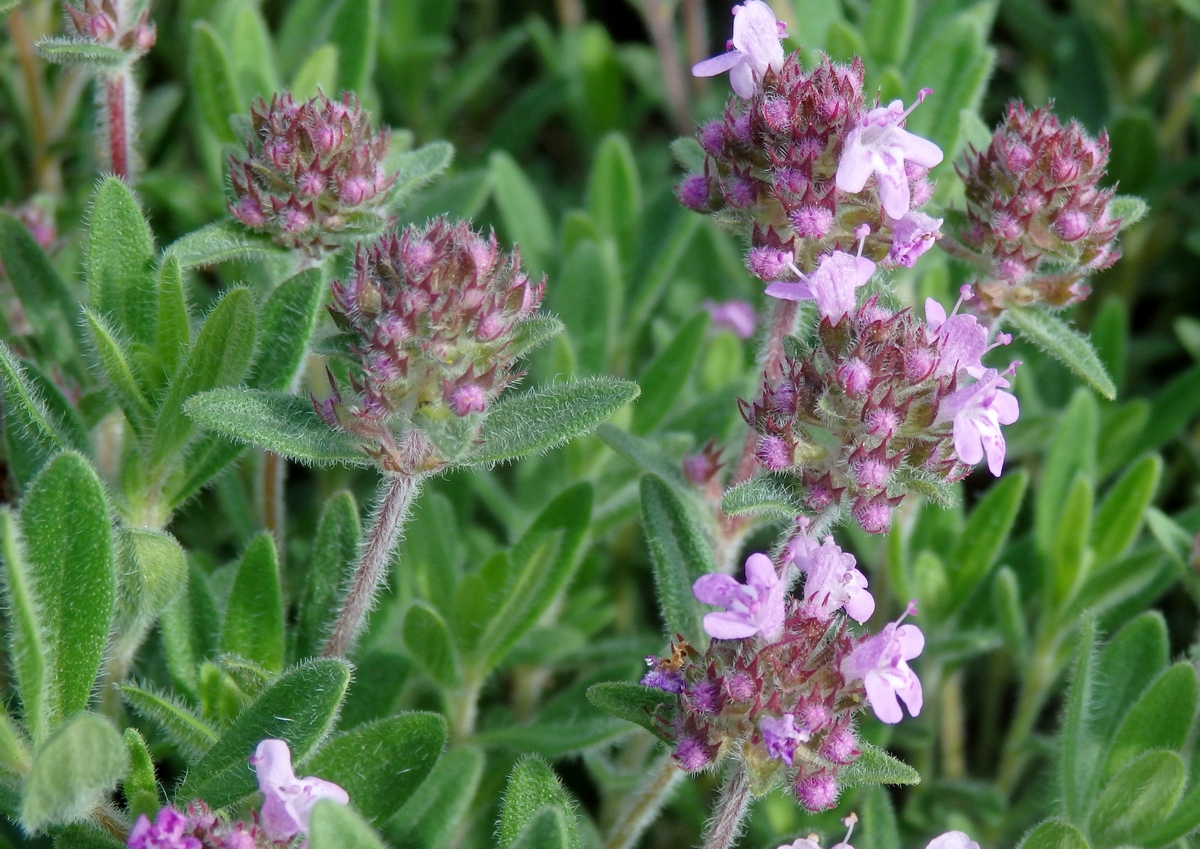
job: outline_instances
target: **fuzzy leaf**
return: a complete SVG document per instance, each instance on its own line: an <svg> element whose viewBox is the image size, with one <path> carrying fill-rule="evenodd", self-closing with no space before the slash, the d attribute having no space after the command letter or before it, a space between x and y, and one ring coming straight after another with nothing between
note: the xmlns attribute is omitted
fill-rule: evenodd
<svg viewBox="0 0 1200 849"><path fill-rule="evenodd" d="M751 514L760 516L768 520L782 520L791 521L802 512L803 507L785 483L777 477L770 475L760 475L749 480L724 490L721 501L721 511L728 516Z"/></svg>
<svg viewBox="0 0 1200 849"><path fill-rule="evenodd" d="M313 849L387 849L383 843L363 818L356 813L353 808L341 805L331 800L323 799L316 804L312 812L308 836L308 845Z"/></svg>
<svg viewBox="0 0 1200 849"><path fill-rule="evenodd" d="M661 690L627 682L604 682L588 687L587 697L596 707L614 716L636 724L648 730L665 742L670 742L654 719L665 706L671 714L675 711L676 697Z"/></svg>
<svg viewBox="0 0 1200 849"><path fill-rule="evenodd" d="M1137 196L1117 194L1111 201L1109 205L1109 213L1112 218L1120 220L1120 229L1125 230L1142 220L1149 213L1149 204L1142 198Z"/></svg>
<svg viewBox="0 0 1200 849"><path fill-rule="evenodd" d="M1090 845L1082 833L1072 825L1061 821L1051 820L1042 823L1025 837L1017 849L1091 849Z"/></svg>
<svg viewBox="0 0 1200 849"><path fill-rule="evenodd" d="M4 562L4 596L7 615L9 653L11 657L17 692L24 708L24 724L34 741L40 741L46 733L50 706L50 680L49 635L40 599L37 594L34 571L26 556L18 528L12 512L7 508L0 508L0 541Z"/></svg>
<svg viewBox="0 0 1200 849"><path fill-rule="evenodd" d="M301 659L318 654L337 614L337 604L343 580L352 570L357 557L360 535L360 525L357 505L352 494L346 490L331 497L325 506L318 524L297 616L295 658Z"/></svg>
<svg viewBox="0 0 1200 849"><path fill-rule="evenodd" d="M556 759L575 754L612 742L629 734L632 729L628 724L612 716L594 715L588 716L572 715L565 719L551 718L526 724L492 728L476 734L474 740L481 745L506 747L521 753L535 753L547 758Z"/></svg>
<svg viewBox="0 0 1200 849"><path fill-rule="evenodd" d="M913 0L896 0L892 2L871 4L863 23L863 36L867 46L867 55L881 67L900 64L904 61L911 39L916 16Z"/></svg>
<svg viewBox="0 0 1200 849"><path fill-rule="evenodd" d="M208 267L234 260L253 261L280 254L284 251L266 237L250 232L242 225L229 220L215 222L181 237L164 250L164 261L174 259L184 269ZM199 41L204 41L199 34L212 31L207 24L197 23L196 32ZM197 62L200 57L193 53L193 62ZM206 73L214 73L210 68ZM224 122L228 128L227 117Z"/></svg>
<svg viewBox="0 0 1200 849"><path fill-rule="evenodd" d="M71 449L87 450L89 443L81 423L75 424L69 415L59 415L46 393L33 378L33 372L27 369L8 346L0 341L0 381L2 390L5 457L12 472L22 484L29 482L49 459L60 452ZM70 406L62 398L60 408Z"/></svg>
<svg viewBox="0 0 1200 849"><path fill-rule="evenodd" d="M401 714L363 725L334 737L305 765L306 771L337 784L348 792L357 810L369 821L376 824L384 822L409 800L432 770L446 741L446 722L439 714L413 712Z"/></svg>
<svg viewBox="0 0 1200 849"><path fill-rule="evenodd" d="M241 442L258 445L299 462L314 464L370 465L369 459L356 442L327 425L316 416L310 400L295 396L249 389L231 388L205 392L190 399L185 406L187 414L201 426Z"/></svg>
<svg viewBox="0 0 1200 849"><path fill-rule="evenodd" d="M1200 691L1195 672L1190 663L1183 661L1172 666L1153 683L1130 709L1109 745L1105 771L1110 777L1132 759L1143 752L1156 749L1178 750L1183 747L1193 722L1200 696Z"/></svg>
<svg viewBox="0 0 1200 849"><path fill-rule="evenodd" d="M607 377L597 377L566 383L555 383L501 400L486 416L482 431L483 443L469 458L470 464L490 464L548 450L590 431L610 415L636 398L641 390L634 382Z"/></svg>
<svg viewBox="0 0 1200 849"><path fill-rule="evenodd" d="M449 750L438 760L431 773L399 811L384 827L393 845L409 847L413 849L444 849L467 813L482 776L484 763L483 753L477 748L466 746Z"/></svg>
<svg viewBox="0 0 1200 849"><path fill-rule="evenodd" d="M700 650L708 644L702 623L704 611L692 593L692 586L699 577L707 573L718 571L710 543L692 510L665 481L653 475L644 475L640 481L641 509L644 531L650 551L660 609L669 635L679 633Z"/></svg>
<svg viewBox="0 0 1200 849"><path fill-rule="evenodd" d="M201 662L216 656L220 629L220 613L203 573L193 564L189 570L186 591L165 610L160 620L166 663L175 687L195 699L198 694L198 669Z"/></svg>
<svg viewBox="0 0 1200 849"><path fill-rule="evenodd" d="M1109 741L1133 704L1159 675L1166 670L1170 653L1167 627L1162 614L1157 611L1146 611L1131 621L1113 636L1102 652L1097 667L1098 678L1101 683L1101 696L1093 701L1092 723L1098 740Z"/></svg>
<svg viewBox="0 0 1200 849"><path fill-rule="evenodd" d="M588 180L586 201L588 212L602 234L615 240L624 264L628 265L637 246L642 210L641 180L638 173L637 162L628 140L621 134L613 132L605 136L598 147Z"/></svg>
<svg viewBox="0 0 1200 849"><path fill-rule="evenodd" d="M182 267L177 258L169 256L164 259L159 271L159 290L158 321L156 331L156 354L165 374L173 377L186 357L191 345L189 317L182 276Z"/></svg>
<svg viewBox="0 0 1200 849"><path fill-rule="evenodd" d="M227 291L206 319L188 359L171 385L160 411L151 460L156 464L161 463L186 443L195 428L192 422L184 413L184 403L199 393L237 383L244 375L254 350L256 319L253 295L246 289L239 288Z"/></svg>
<svg viewBox="0 0 1200 849"><path fill-rule="evenodd" d="M1078 654L1067 698L1066 712L1064 717L1059 765L1064 805L1068 817L1074 822L1083 822L1090 803L1095 770L1101 753L1101 741L1096 738L1091 722L1091 717L1097 684L1096 667L1096 620L1091 614L1085 614L1082 620Z"/></svg>
<svg viewBox="0 0 1200 849"><path fill-rule="evenodd" d="M708 331L711 320L708 312L700 312L683 325L672 340L639 376L638 382L642 390L639 402L635 407L631 432L638 435L648 434L667 416L676 400L687 384L687 380L693 369Z"/></svg>
<svg viewBox="0 0 1200 849"><path fill-rule="evenodd" d="M488 171L493 188L493 197L499 210L503 231L508 240L520 246L522 257L531 276L545 272L555 241L555 231L548 212L535 185L511 156L503 151L495 151L490 155Z"/></svg>
<svg viewBox="0 0 1200 849"><path fill-rule="evenodd" d="M309 341L319 321L326 288L320 269L308 269L286 280L275 288L263 306L259 321L260 337L272 343L263 346L254 360L248 384L252 388L273 391L287 391L301 368Z"/></svg>
<svg viewBox="0 0 1200 849"><path fill-rule="evenodd" d="M1081 473L1075 479L1061 510L1046 577L1049 582L1048 598L1053 605L1060 606L1072 599L1087 576L1092 558L1087 546L1091 526L1094 492L1090 479Z"/></svg>
<svg viewBox="0 0 1200 849"><path fill-rule="evenodd" d="M61 725L38 751L25 782L20 805L20 822L25 831L36 833L50 826L80 821L113 789L128 770L128 756L121 736L106 718L90 713L80 713Z"/></svg>
<svg viewBox="0 0 1200 849"><path fill-rule="evenodd" d="M1034 507L1035 538L1040 552L1049 555L1058 529L1061 513L1077 475L1094 476L1096 464L1096 451L1099 415L1098 405L1090 390L1078 389L1058 422L1037 489Z"/></svg>
<svg viewBox="0 0 1200 849"><path fill-rule="evenodd" d="M84 709L91 698L112 623L116 597L116 576L110 513L102 484L89 463L80 454L63 453L49 463L31 485L21 510L20 524L35 595L52 660L48 678L52 684L51 717L65 717Z"/></svg>
<svg viewBox="0 0 1200 849"><path fill-rule="evenodd" d="M1163 462L1159 455L1148 455L1130 468L1109 490L1096 512L1092 528L1090 545L1095 553L1097 567L1116 560L1127 554L1141 530L1146 508L1154 498L1162 472Z"/></svg>
<svg viewBox="0 0 1200 849"><path fill-rule="evenodd" d="M155 345L158 307L158 295L153 238L136 197L126 183L115 177L106 177L100 181L93 195L87 246L87 282L92 308L109 320L119 338L151 348Z"/></svg>
<svg viewBox="0 0 1200 849"><path fill-rule="evenodd" d="M552 316L539 315L528 319L517 325L514 331L512 349L515 356L520 356L550 341L563 331L564 325L559 319Z"/></svg>
<svg viewBox="0 0 1200 849"><path fill-rule="evenodd" d="M336 714L349 682L350 672L347 664L340 660L324 659L300 664L286 672L257 700L239 714L233 724L191 770L179 788L176 799L181 802L200 797L214 807L230 806L256 790L255 774L247 767L247 761L261 740L269 738L281 739L288 743L294 762L301 762L332 727Z"/></svg>
<svg viewBox="0 0 1200 849"><path fill-rule="evenodd" d="M856 831L857 849L901 849L899 837L900 833L895 811L886 790L881 785L873 785L866 788L860 793L861 829Z"/></svg>
<svg viewBox="0 0 1200 849"><path fill-rule="evenodd" d="M546 805L538 809L528 820L520 832L509 845L513 849L567 849L572 846L578 846L578 839L573 833L577 826L558 805Z"/></svg>
<svg viewBox="0 0 1200 849"><path fill-rule="evenodd" d="M337 48L338 60L337 91L354 91L361 96L367 93L374 69L380 17L379 0L341 0L330 26L329 42Z"/></svg>
<svg viewBox="0 0 1200 849"><path fill-rule="evenodd" d="M37 53L47 61L58 64L85 64L100 69L114 68L129 61L128 53L120 49L88 40L65 37L50 37L39 40L36 45Z"/></svg>
<svg viewBox="0 0 1200 849"><path fill-rule="evenodd" d="M1185 784L1186 771L1183 761L1176 753L1169 751L1147 752L1129 764L1111 780L1091 811L1088 831L1097 847L1124 845L1141 845L1142 836L1152 833L1163 823L1181 796Z"/></svg>
<svg viewBox="0 0 1200 849"><path fill-rule="evenodd" d="M78 306L66 285L26 226L9 212L0 210L0 256L7 278L21 303L25 315L39 343L47 346L55 363L65 364L75 355L78 332L76 321Z"/></svg>
<svg viewBox="0 0 1200 849"><path fill-rule="evenodd" d="M372 650L356 655L354 679L349 690L339 718L339 728L350 729L364 723L390 716L394 713L394 707L412 672L413 662L407 655L391 650Z"/></svg>
<svg viewBox="0 0 1200 849"><path fill-rule="evenodd" d="M436 683L447 689L455 687L460 682L452 639L446 621L436 609L418 600L410 607L404 619L403 630L404 641L414 658Z"/></svg>
<svg viewBox="0 0 1200 849"><path fill-rule="evenodd" d="M198 21L193 26L191 53L191 75L192 87L201 116L207 129L221 142L236 144L239 140L230 123L230 117L243 111L230 56L215 29L205 21ZM217 224L203 229L200 233L223 225ZM205 265L209 262L198 262L193 265ZM191 239L194 233L180 241ZM201 254L203 259L210 254Z"/></svg>
<svg viewBox="0 0 1200 849"><path fill-rule="evenodd" d="M950 561L958 566L951 576L952 589L951 610L959 609L986 577L999 555L1010 534L1027 488L1029 477L1025 471L1007 474L995 484L973 509Z"/></svg>
<svg viewBox="0 0 1200 849"><path fill-rule="evenodd" d="M326 44L308 54L308 56L293 77L289 89L296 99L310 99L317 96L320 91L335 91L337 87L338 51L334 45Z"/></svg>
<svg viewBox="0 0 1200 849"><path fill-rule="evenodd" d="M396 177L389 195L389 204L394 208L398 207L408 200L417 190L431 181L447 169L454 157L454 148L450 143L443 141L434 141L415 150L402 150L396 147L388 156L385 163L385 172Z"/></svg>
<svg viewBox="0 0 1200 849"><path fill-rule="evenodd" d="M218 741L218 734L200 717L168 695L158 693L149 688L125 683L120 689L122 697L137 713L158 725L172 742L181 749L189 761L197 760Z"/></svg>
<svg viewBox="0 0 1200 849"><path fill-rule="evenodd" d="M566 846L579 847L579 836L572 806L558 778L547 764L536 756L526 756L517 763L509 778L501 808L496 830L498 849L508 849L515 841L528 824L547 806L559 809L567 822Z"/></svg>
<svg viewBox="0 0 1200 849"><path fill-rule="evenodd" d="M1195 785L1179 802L1169 816L1164 819L1157 827L1152 827L1140 837L1140 845L1149 849L1159 849L1177 841L1194 831L1200 824L1200 785Z"/></svg>
<svg viewBox="0 0 1200 849"><path fill-rule="evenodd" d="M115 398L135 434L139 439L144 438L154 413L134 374L125 351L104 318L85 308L84 314L98 361L103 369Z"/></svg>
<svg viewBox="0 0 1200 849"><path fill-rule="evenodd" d="M914 785L920 783L921 778L917 771L907 764L895 758L882 749L873 746L865 742L860 743L862 752L856 761L843 770L839 780L849 786L875 784Z"/></svg>
<svg viewBox="0 0 1200 849"><path fill-rule="evenodd" d="M153 761L143 736L134 728L126 728L123 737L131 767L122 784L122 790L126 800L126 808L130 816L135 819L141 814L153 819L161 807Z"/></svg>
<svg viewBox="0 0 1200 849"><path fill-rule="evenodd" d="M220 651L251 660L269 672L280 672L284 664L284 610L274 540L270 534L263 532L252 541L240 560L230 594L220 641Z"/></svg>
<svg viewBox="0 0 1200 849"><path fill-rule="evenodd" d="M686 172L691 173L699 173L703 171L706 155L699 143L693 136L684 136L674 139L669 146L676 163Z"/></svg>
<svg viewBox="0 0 1200 849"><path fill-rule="evenodd" d="M1004 315L1005 320L1025 338L1064 364L1074 373L1107 399L1112 400L1116 398L1117 388L1107 373L1098 355L1088 340L1056 316L1044 311L1029 307L1010 308Z"/></svg>
<svg viewBox="0 0 1200 849"><path fill-rule="evenodd" d="M177 541L164 532L141 529L121 529L118 533L118 553L120 566L119 585L119 615L117 628L124 639L134 634L139 642L147 628L180 593L186 585L187 575L186 555Z"/></svg>

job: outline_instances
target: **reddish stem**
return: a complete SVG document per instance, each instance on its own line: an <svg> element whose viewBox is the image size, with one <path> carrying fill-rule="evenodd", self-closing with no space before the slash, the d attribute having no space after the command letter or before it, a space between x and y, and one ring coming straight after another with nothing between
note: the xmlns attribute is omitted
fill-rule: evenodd
<svg viewBox="0 0 1200 849"><path fill-rule="evenodd" d="M130 180L130 159L129 150L126 79L125 75L121 74L105 79L105 92L107 147L110 169L113 174L126 180Z"/></svg>

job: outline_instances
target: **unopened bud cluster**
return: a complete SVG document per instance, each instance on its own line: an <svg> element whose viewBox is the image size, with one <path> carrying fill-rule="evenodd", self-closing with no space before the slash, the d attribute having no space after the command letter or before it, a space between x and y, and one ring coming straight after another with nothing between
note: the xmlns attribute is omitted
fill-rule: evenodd
<svg viewBox="0 0 1200 849"><path fill-rule="evenodd" d="M1029 111L1022 102L1012 102L986 151L971 150L959 170L967 192L968 222L960 241L991 263L991 272L975 283L975 294L991 312L1040 302L1059 307L1085 299L1090 290L1084 279L1089 273L1110 267L1121 256L1115 242L1120 223L1108 211L1114 190L1101 188L1110 149L1106 133L1094 140L1074 120L1065 126L1046 108Z"/></svg>
<svg viewBox="0 0 1200 849"><path fill-rule="evenodd" d="M140 13L130 14L130 3L119 3L112 0L86 0L81 7L64 2L68 33L78 39L122 50L133 60L148 52L156 43L156 26L149 18L149 4L144 4Z"/></svg>
<svg viewBox="0 0 1200 849"><path fill-rule="evenodd" d="M536 314L543 295L544 281L535 283L521 270L519 256L500 252L495 237L478 234L467 224L437 219L420 229L411 227L355 251L354 276L334 283L331 312L338 327L353 334L353 355L360 370L351 376L349 387L336 386L334 395L317 405L318 412L327 422L360 437L387 468L412 473L437 460L431 444L405 445L415 437L410 425L429 434L457 421L465 422L464 439L476 433L479 416L518 375L514 370L521 324Z"/></svg>
<svg viewBox="0 0 1200 849"><path fill-rule="evenodd" d="M250 229L269 234L276 243L288 247L320 248L381 231L389 223L384 201L395 179L383 169L391 135L386 128L373 133L367 116L354 96L346 93L340 101L321 96L297 105L288 93L273 96L269 104L261 100L251 111L251 128L246 155L229 157L230 177L234 198L229 212Z"/></svg>

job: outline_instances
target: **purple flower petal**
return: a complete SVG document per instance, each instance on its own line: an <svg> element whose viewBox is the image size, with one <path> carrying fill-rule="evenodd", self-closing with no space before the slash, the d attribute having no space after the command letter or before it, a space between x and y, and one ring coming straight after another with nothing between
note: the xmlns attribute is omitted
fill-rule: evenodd
<svg viewBox="0 0 1200 849"><path fill-rule="evenodd" d="M741 52L735 50L703 60L692 67L691 72L693 76L702 77L709 77L718 75L729 71L736 66L742 63L744 58Z"/></svg>
<svg viewBox="0 0 1200 849"><path fill-rule="evenodd" d="M705 574L695 581L693 587L693 594L701 603L727 607L731 607L745 587L730 576L722 574Z"/></svg>
<svg viewBox="0 0 1200 849"><path fill-rule="evenodd" d="M748 638L759 632L759 625L744 613L728 612L715 612L704 615L703 624L706 632L715 639L723 639L728 640Z"/></svg>

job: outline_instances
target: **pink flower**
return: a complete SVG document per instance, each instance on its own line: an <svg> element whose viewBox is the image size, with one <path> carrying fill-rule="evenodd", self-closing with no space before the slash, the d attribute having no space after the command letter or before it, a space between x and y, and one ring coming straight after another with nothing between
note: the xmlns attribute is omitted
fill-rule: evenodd
<svg viewBox="0 0 1200 849"><path fill-rule="evenodd" d="M171 807L162 807L152 824L146 815L140 815L130 832L127 841L127 849L201 849L201 841L192 835L185 835L187 820L185 816Z"/></svg>
<svg viewBox="0 0 1200 849"><path fill-rule="evenodd" d="M747 0L743 5L733 7L734 19L733 36L729 52L702 61L693 66L692 75L702 77L714 76L729 71L731 86L740 97L748 99L754 95L768 68L780 69L785 61L781 41L786 25L778 22L769 5L761 0Z"/></svg>
<svg viewBox="0 0 1200 849"><path fill-rule="evenodd" d="M820 544L813 537L799 536L788 545L787 552L793 564L806 575L802 597L806 612L822 622L829 622L837 610L844 607L848 615L859 623L865 622L874 613L875 603L867 588L867 578L856 568L856 558L842 551L831 536L826 536Z"/></svg>
<svg viewBox="0 0 1200 849"><path fill-rule="evenodd" d="M940 236L940 227L943 222L941 218L935 219L916 210L911 210L892 225L893 242L889 251L888 260L895 264L911 268L922 254L929 250Z"/></svg>
<svg viewBox="0 0 1200 849"><path fill-rule="evenodd" d="M289 841L296 835L307 831L313 807L322 799L329 799L344 805L349 802L348 793L337 785L316 777L297 778L292 769L290 752L286 742L276 739L267 739L260 742L249 762L257 771L259 788L264 798L261 814L261 824L266 836L275 841Z"/></svg>
<svg viewBox="0 0 1200 849"><path fill-rule="evenodd" d="M806 728L798 728L795 724L795 716L791 713L784 713L781 718L765 716L760 720L759 724L764 746L769 756L782 761L790 767L793 763L795 744L807 742L811 737L811 733Z"/></svg>
<svg viewBox="0 0 1200 849"><path fill-rule="evenodd" d="M819 314L835 325L856 307L856 289L866 284L876 269L875 263L865 258L840 251L834 251L822 259L817 269L804 281L798 283L784 282L772 282L766 289L767 295L785 300L816 300Z"/></svg>
<svg viewBox="0 0 1200 849"><path fill-rule="evenodd" d="M731 331L740 338L747 339L753 336L756 322L756 317L753 305L746 301L738 300L731 300L718 303L711 300L705 300L702 305L711 314L714 326Z"/></svg>
<svg viewBox="0 0 1200 849"><path fill-rule="evenodd" d="M920 93L916 104L907 111L898 99L887 106L874 108L861 117L848 134L835 178L837 188L852 195L862 191L872 172L877 177L880 200L885 212L893 219L902 219L909 211L911 191L904 163L909 162L927 170L942 162L943 154L937 144L907 132L901 126L906 116L929 93L927 88Z"/></svg>
<svg viewBox="0 0 1200 849"><path fill-rule="evenodd" d="M926 849L979 849L979 844L971 839L966 833L959 831L949 831L932 839L927 845Z"/></svg>
<svg viewBox="0 0 1200 849"><path fill-rule="evenodd" d="M913 716L919 715L923 702L921 684L914 671L908 666L907 661L919 656L924 646L924 637L917 625L899 624L902 619L886 625L882 631L861 641L841 662L840 671L847 681L863 680L869 704L878 718L884 723L897 724L903 716L897 697L903 701ZM915 613L915 605L911 602L907 613Z"/></svg>
<svg viewBox="0 0 1200 849"><path fill-rule="evenodd" d="M758 552L748 558L745 565L747 584L741 584L726 574L705 574L694 583L693 594L700 602L727 608L724 612L709 613L704 618L704 628L711 637L724 640L743 639L757 634L770 643L782 636L787 581L779 576L770 558Z"/></svg>
<svg viewBox="0 0 1200 849"><path fill-rule="evenodd" d="M997 478L1001 473L1007 445L999 425L1013 424L1019 416L1019 405L1015 396L1004 391L1010 384L996 369L986 369L976 383L958 389L941 400L936 422L952 421L954 450L960 461L968 465L980 463L986 453L989 471Z"/></svg>
<svg viewBox="0 0 1200 849"><path fill-rule="evenodd" d="M939 361L935 372L936 376L951 376L964 369L970 372L977 372L981 367L980 359L987 350L987 331L974 316L954 312L948 317L942 305L931 297L926 302L926 323L939 343Z"/></svg>

